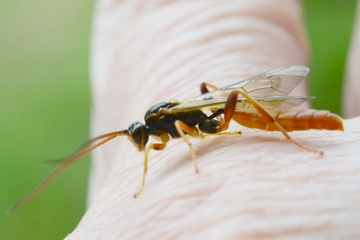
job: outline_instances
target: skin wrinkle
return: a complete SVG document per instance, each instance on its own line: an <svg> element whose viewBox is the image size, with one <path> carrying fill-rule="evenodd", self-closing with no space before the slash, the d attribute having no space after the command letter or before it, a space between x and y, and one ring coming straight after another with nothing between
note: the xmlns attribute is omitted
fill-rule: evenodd
<svg viewBox="0 0 360 240"><path fill-rule="evenodd" d="M176 67L185 65L183 64L187 62L189 63L187 64L192 64L195 68L197 62L202 62L198 61L200 60L196 61L198 59L207 59L208 61L214 59L218 59L218 57L231 53L233 54L242 50L237 47L238 46L230 46L226 48L228 49L219 49L216 51L209 51L209 46L207 47L195 48L187 48L192 50L193 49L197 51L192 51L185 55L189 55L186 59L179 61L176 58L178 65L171 68L166 69L166 72L161 76L159 77L166 77L167 75L172 73L172 71L179 71ZM174 51L174 54L179 54L183 52L183 49L178 49L178 51ZM169 57L162 59L167 61L170 56L167 56ZM221 39L221 41L225 41L227 39ZM203 66L203 62L200 66L200 67Z"/></svg>
<svg viewBox="0 0 360 240"><path fill-rule="evenodd" d="M139 222L129 229L131 238L128 239L141 239L141 236L146 235L152 232L153 231L150 231L152 227L151 225L151 221L159 215L165 209L166 205L165 204L163 208L160 208L161 204L161 201L159 205L160 206L155 206L155 208L150 210L150 213L152 212L152 214L150 214L147 217L143 222ZM138 228L143 226L147 226L146 227L142 232L137 231ZM145 223L150 223L148 224L143 224ZM122 234L118 235L121 236L122 236ZM153 233L152 233L153 235L155 234Z"/></svg>
<svg viewBox="0 0 360 240"><path fill-rule="evenodd" d="M240 4L233 4L230 6L222 1L220 5L215 2L215 4L210 6L210 11L216 9L210 19L202 22L202 24L206 23L229 16L233 15L242 16L254 16L260 19L264 17L266 22L273 22L279 26L283 26L286 31L293 32L294 28L287 26L291 23L299 24L297 20L300 14L292 12L292 14L288 11L283 11L283 8L278 7L284 4L275 3L267 1L262 1L266 6L262 8L253 8L252 4L256 5L258 3L249 2L245 2L249 5L244 5L244 1ZM301 35L296 34L299 38L297 39L304 39L303 37L299 37ZM205 17L207 15L197 14L201 17ZM290 19L293 21L283 21L283 19ZM286 4L291 3L290 1L285 1ZM220 11L219 8L223 8L223 12ZM201 10L207 10L206 7ZM266 11L263 10L266 9Z"/></svg>
<svg viewBox="0 0 360 240"><path fill-rule="evenodd" d="M154 219L161 222L165 219L176 219L182 217L181 212L179 212L176 215L165 218L161 215L163 212L167 213L167 212L174 212L170 210L170 211L169 210L165 208L172 208L177 205L176 204L177 201L186 199L188 203L189 202L194 202L194 200L198 199L200 200L195 202L195 203L192 207L188 208L188 211L190 211L196 207L203 202L206 198L204 197L199 199L199 198L198 197L188 198L184 196L181 198L175 196L173 199L164 199L159 201L158 204L154 204L153 206L149 206L149 208L153 214L147 216L147 221L145 218L145 222L150 221ZM134 231L135 235L130 234L132 238L136 236L138 238L146 235L142 235L144 234L148 234L148 230L144 229L143 234L136 234L137 230L135 230L139 227L142 227L143 229L144 225L140 222L135 227ZM157 232L158 230L158 236L163 236L161 229L156 229ZM152 229L152 225L147 223L146 227L150 230ZM154 209L159 209L155 213ZM184 217L185 212L182 212ZM163 204L161 203L169 203L167 204ZM122 236L121 234L118 236ZM163 207L158 207L161 206Z"/></svg>
<svg viewBox="0 0 360 240"><path fill-rule="evenodd" d="M289 9L297 9L293 5L298 5L298 2L294 1L285 1L279 2L279 1L275 4L272 2L266 1L259 1L243 2L242 1L240 5L239 2L227 1L228 2L220 1L207 1L205 6L203 2L181 1L166 1L166 4L160 1L137 1L136 7L131 9L137 9L137 11L132 11L139 15L148 12L152 12L159 9L164 9L171 12L171 7L177 8L182 6L184 3L192 7L187 9L189 10L194 9L194 5L201 7L202 10L206 10L208 6L213 9L217 7L221 7L226 8L231 2L233 7L229 10L233 10L234 6L238 7L242 10L241 14L245 14L249 12L260 17L267 15L274 19L275 18L278 25L284 24L283 19L298 19L298 12L283 11L283 6L287 5ZM101 10L104 12L114 9L118 9L113 5L107 9L109 10ZM254 8L254 6L259 6L257 5L261 2L262 8ZM110 1L116 4L120 4L123 2L119 2ZM102 3L104 4L98 4L101 6L106 5L104 0ZM290 31L295 28L289 28ZM121 8L126 9L126 7L124 6ZM186 20L186 18L178 20ZM124 5L129 5L128 2ZM269 12L271 14L266 14ZM167 8L167 6L171 6Z"/></svg>
<svg viewBox="0 0 360 240"><path fill-rule="evenodd" d="M155 39L154 41L153 39L153 43L152 45L150 42L149 46L155 45L153 44L155 43L157 42L161 39ZM129 40L132 41L133 43L133 40ZM141 34L144 35L144 33ZM137 36L136 33L135 36ZM151 39L151 38L150 37L150 39ZM125 44L126 46L126 43ZM145 55L146 55L146 54L145 53Z"/></svg>
<svg viewBox="0 0 360 240"><path fill-rule="evenodd" d="M200 206L206 201L206 197L195 196L189 197L185 195L181 197L176 196L168 201L169 204L166 205L167 209L161 209L163 210L161 214L166 214L162 216L162 215L158 214L156 217L157 220L161 222L167 221L179 218L185 218L187 214L185 211L175 213L175 212L171 210L178 205L183 206L190 206L188 207L187 208L187 212L193 212L193 210L195 210ZM185 201L185 204L180 204ZM193 205L189 205L190 202Z"/></svg>
<svg viewBox="0 0 360 240"><path fill-rule="evenodd" d="M174 201L170 204L169 202L168 207L169 209L170 210L177 206L176 202L177 201L182 200L188 200L185 202L194 202L192 206L192 207L184 209L184 212L178 211L177 210L178 214L172 216L164 217L163 217L159 214L155 219L160 222L166 222L172 219L177 218L181 218L186 217L187 213L188 212L192 212L192 210L195 210L200 207L209 196L203 196L203 197L199 199L198 197L193 198L185 196L184 196L180 198L175 196L176 201L175 202ZM165 232L161 231L159 231L158 236L160 236L164 237ZM168 209L162 209L163 211L161 212L165 212L168 211ZM150 231L151 228L152 229L151 223L148 227ZM169 199L169 201L173 200L174 199ZM183 213L181 214L179 216L179 213ZM137 227L142 227L141 225ZM143 232L147 232L146 230ZM195 201L195 202L193 201L194 199Z"/></svg>
<svg viewBox="0 0 360 240"><path fill-rule="evenodd" d="M249 14L247 11L253 11L249 13L262 18L266 16L265 22L274 21L275 25L283 26L285 31L289 31L292 35L296 36L293 40L302 39L302 46L306 46L305 42L306 42L304 37L299 37L303 35L298 33L293 33L293 27L286 26L291 22L293 24L298 24L297 20L296 22L297 17L293 18L286 17L281 15L282 14L289 15L288 11L284 12L285 11L268 11L272 14L264 14L261 8L257 10L261 14L255 15L254 9L250 8L247 9L246 6L235 4L235 6L241 8L236 12L232 12L234 7L233 5L231 9L227 9L228 6L226 4L222 4L218 7L218 4L214 4L216 8L212 5L208 6L207 4L205 7L202 5L199 6L204 8L202 10L206 12L209 8L210 13L208 13L213 19L207 20L200 22L200 26L208 21L215 20L222 17L222 16L226 16L238 14L242 16L245 16ZM194 13L187 13L186 11L187 15L182 19L174 19L175 21L182 22L181 20L190 20L187 22L193 22L194 25L198 24L195 17L192 17ZM170 26L174 30L172 22L169 26L163 29L166 33L169 29ZM208 16L203 13L202 14L198 14L200 19ZM219 7L224 8L224 13L219 13ZM216 9L213 17L211 11L211 10ZM283 21L283 19L292 19L292 21ZM174 29L181 30L181 25ZM167 11L172 10L168 8L164 10ZM217 16L218 13L221 16ZM296 16L299 14L293 14ZM196 13L196 9L194 12ZM274 5L277 6L279 5ZM274 8L277 9L279 8Z"/></svg>
<svg viewBox="0 0 360 240"><path fill-rule="evenodd" d="M225 184L226 180L219 178L213 178L212 174L208 175L205 167L204 172L200 177L199 174L191 173L189 175L189 180L185 180L176 182L175 186L168 188L169 190L165 194L171 198L170 200L183 199L188 198L194 199L206 197L211 195L220 189L223 184ZM194 186L192 185L195 181L199 186ZM212 184L203 184L210 182ZM204 180L208 180L205 182ZM178 176L181 177L183 176ZM175 184L170 184L173 185Z"/></svg>
<svg viewBox="0 0 360 240"><path fill-rule="evenodd" d="M182 66L183 67L188 63L192 63L193 67L189 70L187 75L179 76L176 78L181 79L186 79L190 78L196 80L200 82L208 81L213 82L217 81L226 82L234 82L226 79L245 79L244 74L240 76L232 76L234 77L226 76L215 76L209 72L205 75L196 75L197 72L201 73L200 68L204 68L213 69L223 61L228 61L220 56L225 55L230 53L234 53L233 48L226 51L219 50L218 54L215 52L209 52L205 47L200 51L195 52L192 55L178 63L178 65L168 69L162 76L158 77L159 79L164 78L170 79L173 78L172 75L177 75L178 71L176 67ZM158 92L156 96L154 93L154 99L163 99L168 98L169 92L174 92L179 88L170 82L166 82L164 89L168 89L166 92L162 91ZM177 95L182 96L186 96L185 92L189 92L185 85ZM212 65L205 65L205 59L221 59L217 62L211 61ZM188 84L188 87L192 89L194 87ZM240 67L239 74L243 72ZM210 55L205 55L208 51ZM202 63L200 67L198 63ZM206 77L210 74L211 76ZM251 75L250 73L246 75ZM194 82L193 80L189 82ZM198 93L200 94L200 90Z"/></svg>
<svg viewBox="0 0 360 240"><path fill-rule="evenodd" d="M185 41L186 43L175 48L173 47L170 53L163 53L161 58L156 61L154 61L154 67L153 67L155 70L155 66L158 66L160 62L166 62L167 59L173 54L181 51L188 48L188 46L196 45L201 44L199 45L204 46L204 43L210 42L219 37L217 36L221 36L222 39L227 37L230 36L235 36L240 34L244 34L242 30L222 31L223 30L219 31L221 32L211 33L213 35L207 36L202 36L204 37L200 40L196 41L187 40ZM154 71L149 71L152 72Z"/></svg>
<svg viewBox="0 0 360 240"><path fill-rule="evenodd" d="M153 217L152 216L148 217L153 220L152 221L154 221L154 219L158 219ZM178 186L176 186L178 192L179 189ZM150 204L150 208L153 208L151 206ZM143 232L148 232L146 230ZM174 192L176 192L175 190ZM194 173L194 175L195 175L195 174ZM150 190L151 192L151 189ZM171 200L171 199L170 198L170 200ZM160 202L161 204L161 201ZM135 228L136 228L136 227L135 226ZM120 236L121 236L121 235L120 234Z"/></svg>
<svg viewBox="0 0 360 240"><path fill-rule="evenodd" d="M231 66L233 64L225 64L229 69L220 68L222 61L226 62L229 60L220 57L221 55L225 55L231 52L234 53L233 49L228 51L219 53L219 54L212 57L214 59L219 59L219 61L210 61L211 65L205 65L204 63L200 66L193 64L193 69L190 70L188 76L182 76L182 79L187 78L193 77L191 78L200 82L217 82L221 81L222 84L218 86L228 85L223 83L229 83L228 84L240 81L250 76L252 74L249 74L245 77L244 73L239 66ZM195 71L200 67L205 68L212 69L212 72L216 68L223 70L227 74L225 75L220 73L219 77L214 75L207 77L211 72L208 72L206 76L201 76L193 75L197 72L201 73L201 71ZM168 90L165 92L161 91L156 96L154 93L154 99L164 99L169 96L169 92L173 92L174 90L179 89L169 82L164 88ZM164 78L171 78L171 76L165 76L168 74L177 75L175 70L178 66L174 66L173 68L164 73L163 77L159 77L159 79ZM192 57L183 62L191 61L196 63L196 57L203 54L199 54L195 53ZM181 96L185 96L184 92L188 92L185 85L183 92L179 92L177 95ZM235 75L228 75L231 71L228 69L234 70L238 73ZM179 66L184 66L185 65L179 62ZM189 85L189 89L194 87Z"/></svg>
<svg viewBox="0 0 360 240"><path fill-rule="evenodd" d="M160 64L155 62L155 64L153 65L157 66ZM173 51L177 51L178 49L174 49ZM172 55L170 52L169 55ZM166 55L163 56L166 58ZM179 49L180 51L181 49L182 48ZM151 72L153 71L148 71ZM223 35L224 35L224 34L223 33Z"/></svg>
<svg viewBox="0 0 360 240"><path fill-rule="evenodd" d="M237 214L240 215L244 215L243 211L241 214ZM271 205L273 205L272 203ZM251 213L251 212L250 211L250 213Z"/></svg>
<svg viewBox="0 0 360 240"><path fill-rule="evenodd" d="M157 205L156 207L155 205L155 209L152 209L149 211L153 213L149 215L148 215L144 222L149 222L149 224L144 224L140 222L137 222L132 228L131 226L130 236L131 234L131 239L138 239L144 234L148 234L149 232L153 234L154 234L152 230L151 232L152 225L151 227L151 221L161 214L161 213L167 206L168 205L160 204L162 203L161 201L158 207ZM145 227L144 231L140 232L136 229L143 226L145 226ZM161 208L159 207L160 206L162 206ZM121 235L122 234L118 235L121 236ZM134 238L135 237L137 238Z"/></svg>
<svg viewBox="0 0 360 240"><path fill-rule="evenodd" d="M158 64L160 64L162 62L166 62L166 58L165 60L163 59L162 58ZM164 76L159 76L159 77L156 78L161 79L163 78L161 77L164 77ZM166 71L168 72L169 74L171 70L172 69L170 69ZM167 78L167 77L166 75L165 78L166 80ZM151 74L154 75L154 73ZM184 67L184 66L183 65L183 67Z"/></svg>
<svg viewBox="0 0 360 240"><path fill-rule="evenodd" d="M214 56L216 57L220 57L222 55L226 55L228 53L235 53L230 51L233 51L229 49L230 50L222 51L221 54L220 52L218 56ZM173 69L169 69L166 71L170 74ZM205 49L202 51L206 51L206 48L202 48ZM239 48L237 51L238 52L240 52ZM166 62L166 58L165 60L162 61L165 62ZM209 59L207 60L211 60L213 59ZM221 68L221 64L219 67ZM235 66L233 68L237 69L235 67ZM180 48L179 51L181 50ZM217 58L212 58L215 59ZM202 65L204 64L203 62ZM247 51L249 51L248 49Z"/></svg>
<svg viewBox="0 0 360 240"><path fill-rule="evenodd" d="M155 65L157 65L156 63ZM150 70L150 72L151 72L151 71Z"/></svg>
<svg viewBox="0 0 360 240"><path fill-rule="evenodd" d="M241 212L234 213L230 213L230 214L226 216L226 219L224 218L220 218L203 226L200 226L201 229L201 227L205 228L212 225L216 225L219 222L225 222L231 220L232 218L236 218L240 215L242 215L247 214L251 216L252 215L257 214L257 212L252 211L248 209L246 212L241 211ZM226 220L227 218L229 220ZM200 227L198 226L197 226L198 228ZM212 229L210 228L209 228L207 229Z"/></svg>

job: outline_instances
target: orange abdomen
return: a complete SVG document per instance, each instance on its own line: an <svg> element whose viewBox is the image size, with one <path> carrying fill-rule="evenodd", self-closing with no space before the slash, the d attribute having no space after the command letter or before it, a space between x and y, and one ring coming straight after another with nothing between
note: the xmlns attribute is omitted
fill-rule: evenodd
<svg viewBox="0 0 360 240"><path fill-rule="evenodd" d="M338 116L328 111L322 110L313 110L308 110L301 111L289 110L284 111L276 110L268 111L282 127L288 132L294 131L314 129L337 130L344 130L343 125L342 119ZM238 123L246 127L251 128L256 128L269 131L277 131L274 124L268 121L259 113L235 112L232 119Z"/></svg>

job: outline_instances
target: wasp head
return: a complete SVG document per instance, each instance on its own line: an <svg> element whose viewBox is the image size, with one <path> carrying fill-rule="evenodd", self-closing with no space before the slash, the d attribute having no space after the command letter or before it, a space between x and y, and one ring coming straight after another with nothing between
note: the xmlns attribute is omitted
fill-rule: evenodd
<svg viewBox="0 0 360 240"><path fill-rule="evenodd" d="M127 133L128 138L139 151L143 151L147 143L149 138L149 134L147 129L146 128L142 123L135 121L128 127L128 135Z"/></svg>

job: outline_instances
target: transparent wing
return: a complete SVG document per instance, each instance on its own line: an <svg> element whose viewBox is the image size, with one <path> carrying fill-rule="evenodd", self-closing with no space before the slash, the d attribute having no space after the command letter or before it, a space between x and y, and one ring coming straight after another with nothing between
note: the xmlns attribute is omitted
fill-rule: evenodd
<svg viewBox="0 0 360 240"><path fill-rule="evenodd" d="M299 105L304 102L313 99L313 97L301 96L297 97L287 96L309 73L309 68L302 66L293 66L289 67L276 69L264 73L224 87L215 90L181 102L180 104L170 108L171 112L186 111L199 109L206 109L215 110L224 106L229 94L234 90L241 90L246 92L263 105L267 109L287 109L291 107ZM252 108L250 103L247 102L245 98L239 97L237 106L236 107L237 111L245 111Z"/></svg>
<svg viewBox="0 0 360 240"><path fill-rule="evenodd" d="M266 109L269 110L277 109L284 110L297 106L307 101L314 99L314 97L306 96L267 96L263 97L252 97L256 100ZM238 102L236 106L236 111L246 112L251 111L257 111L253 105L248 102L245 98L244 98L239 99L238 97ZM225 103L221 104L224 108ZM212 109L210 110L214 110L216 109Z"/></svg>

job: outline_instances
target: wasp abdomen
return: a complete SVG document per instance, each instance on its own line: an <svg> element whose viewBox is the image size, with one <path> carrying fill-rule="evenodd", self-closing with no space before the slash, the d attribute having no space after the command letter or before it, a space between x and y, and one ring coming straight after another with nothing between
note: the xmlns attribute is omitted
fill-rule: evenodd
<svg viewBox="0 0 360 240"><path fill-rule="evenodd" d="M311 110L298 111L292 110L283 111L277 110L268 111L275 119L287 132L313 129L336 130L344 130L342 120L340 117L327 111L323 110ZM261 114L257 113L237 112L233 115L233 120L244 126L251 128L256 128L269 131L277 131L275 125L263 118Z"/></svg>

